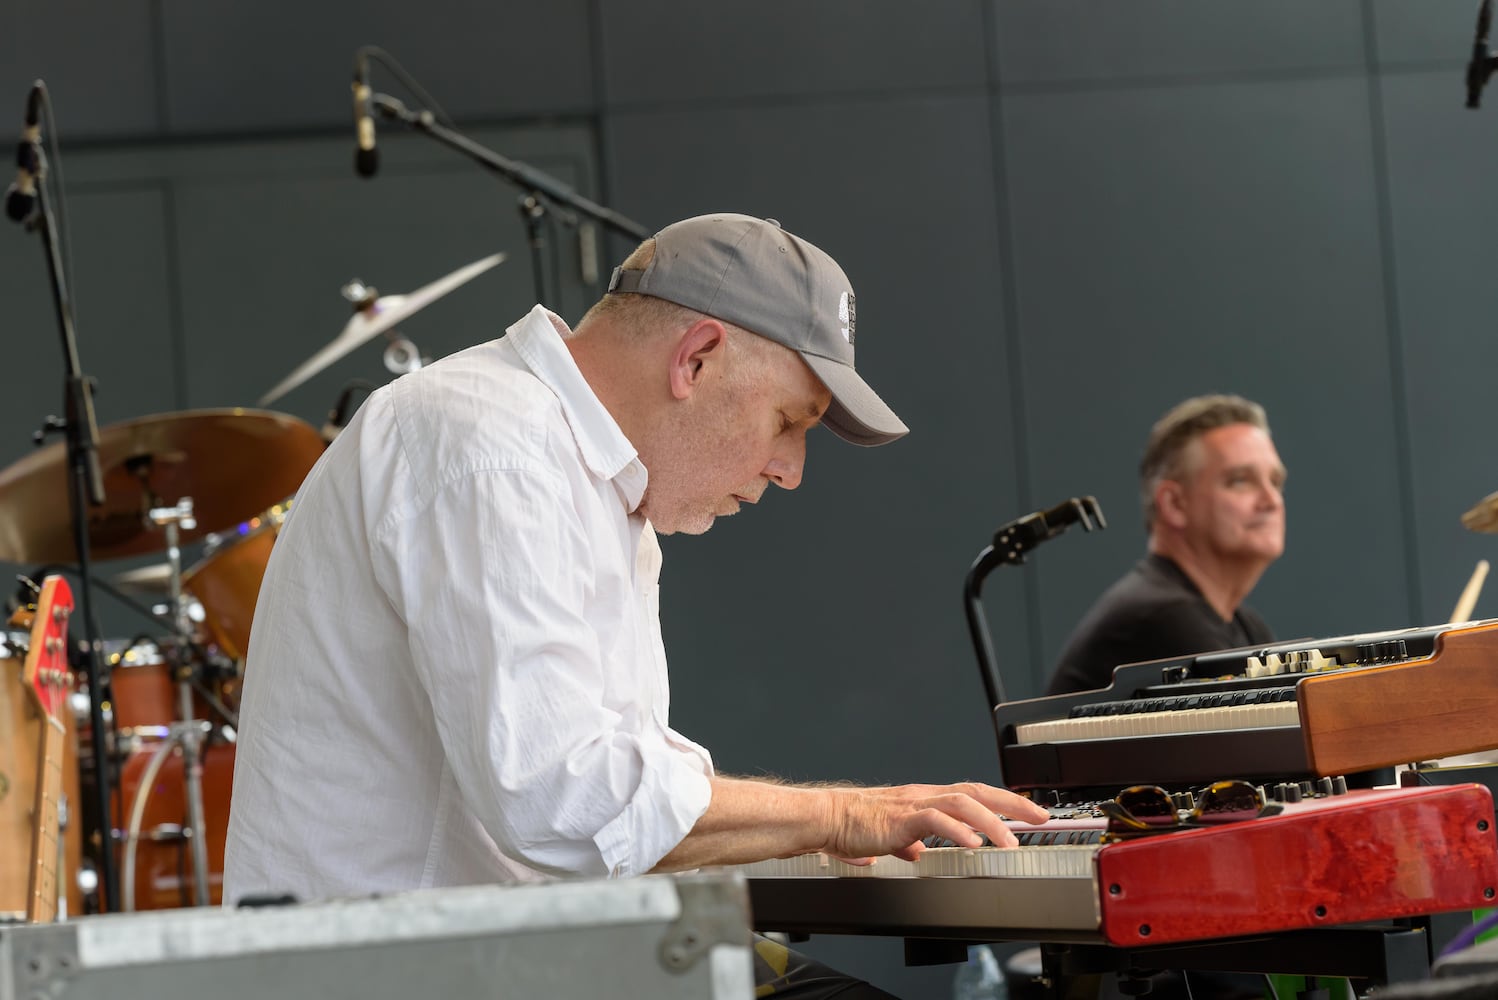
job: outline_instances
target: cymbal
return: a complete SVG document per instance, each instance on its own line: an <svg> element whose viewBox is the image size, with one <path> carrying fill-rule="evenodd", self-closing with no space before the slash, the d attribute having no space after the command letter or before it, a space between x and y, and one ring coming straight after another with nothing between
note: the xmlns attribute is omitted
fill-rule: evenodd
<svg viewBox="0 0 1498 1000"><path fill-rule="evenodd" d="M368 341L398 324L416 312L505 260L506 254L498 253L474 262L407 295L383 296L366 305L359 307L338 336L259 399L258 405L265 406L279 398Z"/></svg>
<svg viewBox="0 0 1498 1000"><path fill-rule="evenodd" d="M1477 532L1488 533L1498 532L1498 491L1489 495L1475 505L1461 516L1461 523L1469 529Z"/></svg>
<svg viewBox="0 0 1498 1000"><path fill-rule="evenodd" d="M152 593L167 593L171 587L171 563L153 563L116 575L113 580L114 585Z"/></svg>
<svg viewBox="0 0 1498 1000"><path fill-rule="evenodd" d="M236 408L187 411L146 416L99 429L99 460L105 491L104 505L86 508L91 555L104 560L165 550L165 530L150 523L145 515L153 507L174 505L184 497L192 497L196 527L179 531L180 543L235 526L293 495L326 446L321 437L308 423L283 413ZM18 563L70 562L76 559L69 500L69 469L64 442L57 442L25 457L0 472L0 559Z"/></svg>

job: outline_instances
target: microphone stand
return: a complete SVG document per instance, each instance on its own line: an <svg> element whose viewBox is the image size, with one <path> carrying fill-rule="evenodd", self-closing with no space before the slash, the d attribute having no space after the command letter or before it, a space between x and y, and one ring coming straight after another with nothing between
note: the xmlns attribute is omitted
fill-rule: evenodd
<svg viewBox="0 0 1498 1000"><path fill-rule="evenodd" d="M93 601L87 521L84 504L102 506L105 495L98 455L98 431L92 395L94 378L82 374L55 222L47 193L45 156L38 142L30 142L29 155L34 158L38 209L24 224L28 230L40 232L44 245L65 360L65 419L49 416L34 437L38 445L49 432L64 431L70 476L70 509L78 561L80 588L79 601L83 616L88 653L84 664L89 691L92 755L95 772L96 804L101 830L98 854L101 878L101 909L112 909L119 900L119 886L113 856L113 828L109 764L102 707L104 679L99 632ZM46 92L41 80L34 85ZM48 126L52 125L48 103Z"/></svg>
<svg viewBox="0 0 1498 1000"><path fill-rule="evenodd" d="M964 586L964 610L990 709L1003 704L1006 700L981 599L981 587L986 576L1000 565L1022 565L1025 561L1025 553L1039 544L1060 534L1072 523L1081 523L1086 531L1105 528L1106 523L1099 505L1093 496L1069 499L1051 509L1032 513L1001 527L995 534L993 543L980 552L966 576Z"/></svg>
<svg viewBox="0 0 1498 1000"><path fill-rule="evenodd" d="M538 192L532 191L522 195L518 200L517 207L527 230L527 240L531 253L535 301L546 304L546 291L544 256L546 242L542 227L546 220L548 212L547 204ZM569 225L575 228L577 219L569 213L560 213Z"/></svg>
<svg viewBox="0 0 1498 1000"><path fill-rule="evenodd" d="M549 211L570 226L577 227L577 217L559 206L572 209L623 235L641 242L652 235L645 227L613 210L587 199L556 178L519 161L510 159L479 144L453 129L443 126L429 110L411 111L399 100L378 92L372 96L372 104L384 118L399 121L462 153L522 189L519 209L526 226L532 256L537 302L546 303L543 258L545 243L541 228L548 211L545 201L554 205Z"/></svg>
<svg viewBox="0 0 1498 1000"><path fill-rule="evenodd" d="M1492 0L1483 0L1479 8L1473 51L1467 67L1465 79L1467 90L1466 108L1473 109L1480 107L1481 93L1490 76L1498 66L1498 57L1489 49L1488 42L1492 16Z"/></svg>

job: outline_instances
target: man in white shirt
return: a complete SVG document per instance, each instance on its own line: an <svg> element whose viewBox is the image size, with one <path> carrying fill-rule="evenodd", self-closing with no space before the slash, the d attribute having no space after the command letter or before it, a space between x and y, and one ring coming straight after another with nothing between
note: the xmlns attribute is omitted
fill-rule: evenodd
<svg viewBox="0 0 1498 1000"><path fill-rule="evenodd" d="M886 444L908 430L854 371L855 311L851 285L832 257L770 221L728 214L692 218L663 229L616 269L609 291L572 331L539 305L498 340L458 353L375 392L305 480L268 563L249 644L225 871L225 901L276 891L306 899L403 889L570 876L631 876L822 851L853 860L889 854L912 859L930 834L967 846L1016 842L996 812L1028 822L1045 819L1043 808L993 786L805 787L715 775L708 752L668 727L668 676L657 616L658 531L700 533L774 485L793 490L801 479L806 433L820 421L855 444Z"/></svg>

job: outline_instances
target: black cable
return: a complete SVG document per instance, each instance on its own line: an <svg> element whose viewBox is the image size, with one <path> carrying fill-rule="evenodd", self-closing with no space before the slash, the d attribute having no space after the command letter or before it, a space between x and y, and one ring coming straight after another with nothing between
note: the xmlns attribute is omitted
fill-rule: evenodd
<svg viewBox="0 0 1498 1000"><path fill-rule="evenodd" d="M362 46L358 51L365 56L384 65L434 116L437 120L449 128L456 129L456 125L435 100L394 57L379 46Z"/></svg>
<svg viewBox="0 0 1498 1000"><path fill-rule="evenodd" d="M149 643L155 645L155 638L145 633L138 633L132 636L124 648L120 650L121 659L128 653Z"/></svg>
<svg viewBox="0 0 1498 1000"><path fill-rule="evenodd" d="M139 603L114 585L97 576L92 576L91 583L100 587L128 608L151 621L175 630L175 620L168 614L158 613ZM36 579L40 579L53 572L63 573L75 578L81 578L81 572L77 564L63 563L50 563L36 568L31 575Z"/></svg>

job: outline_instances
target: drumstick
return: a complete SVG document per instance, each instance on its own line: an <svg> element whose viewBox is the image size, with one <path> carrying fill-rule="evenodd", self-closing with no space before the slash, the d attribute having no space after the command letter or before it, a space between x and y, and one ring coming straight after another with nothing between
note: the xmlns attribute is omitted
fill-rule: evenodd
<svg viewBox="0 0 1498 1000"><path fill-rule="evenodd" d="M1448 623L1456 623L1468 621L1471 615L1489 568L1489 563L1485 560L1479 560L1472 576L1462 593Z"/></svg>

